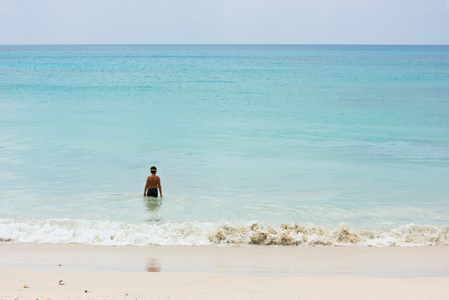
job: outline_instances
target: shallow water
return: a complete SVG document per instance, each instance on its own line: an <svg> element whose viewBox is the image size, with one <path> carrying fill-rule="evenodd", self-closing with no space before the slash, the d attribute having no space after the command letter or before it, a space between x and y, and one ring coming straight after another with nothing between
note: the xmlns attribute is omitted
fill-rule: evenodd
<svg viewBox="0 0 449 300"><path fill-rule="evenodd" d="M447 237L445 226L449 225L449 54L449 46L162 46L106 46L0 46L0 220L0 238L5 240L43 242L72 242L110 244L106 240L91 238L77 240L62 232L67 229L93 236L112 230L111 234L132 236L137 231L148 232L156 228L142 244L183 244L226 243L209 238L227 226L247 229L246 244L254 234L249 229L254 222L274 228L286 223L326 228L326 232L334 232L342 222L361 237L363 230L388 235L393 230L417 227L416 232L426 231L427 224ZM164 198L158 200L141 197L150 165L157 165L162 181ZM190 235L185 232L193 223L198 229ZM402 244L400 235L387 244ZM416 244L435 243L435 238L429 238ZM131 238L123 244L140 244ZM32 223L34 230L23 229ZM41 237L32 236L43 231Z"/></svg>

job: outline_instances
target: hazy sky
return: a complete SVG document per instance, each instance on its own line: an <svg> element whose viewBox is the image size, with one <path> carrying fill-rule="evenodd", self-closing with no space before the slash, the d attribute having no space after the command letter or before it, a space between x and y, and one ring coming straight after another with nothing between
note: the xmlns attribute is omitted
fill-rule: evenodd
<svg viewBox="0 0 449 300"><path fill-rule="evenodd" d="M93 44L108 44L131 43L143 44L212 43L262 44L281 43L308 44L449 44L449 0L159 0L0 0L0 44L63 44L70 43Z"/></svg>

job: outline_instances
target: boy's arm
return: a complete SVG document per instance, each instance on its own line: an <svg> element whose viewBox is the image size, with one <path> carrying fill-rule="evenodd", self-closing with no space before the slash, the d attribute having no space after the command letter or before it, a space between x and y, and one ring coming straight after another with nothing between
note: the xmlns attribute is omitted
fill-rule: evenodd
<svg viewBox="0 0 449 300"><path fill-rule="evenodd" d="M147 178L144 190L144 196L146 196L146 192L148 184L148 178Z"/></svg>
<svg viewBox="0 0 449 300"><path fill-rule="evenodd" d="M158 187L160 194L161 197L163 197L162 193L161 184L160 178L159 177L158 183Z"/></svg>

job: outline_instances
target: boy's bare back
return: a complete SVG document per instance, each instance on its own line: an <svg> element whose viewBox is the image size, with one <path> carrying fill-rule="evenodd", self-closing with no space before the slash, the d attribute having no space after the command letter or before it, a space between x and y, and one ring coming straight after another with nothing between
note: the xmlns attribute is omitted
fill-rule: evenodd
<svg viewBox="0 0 449 300"><path fill-rule="evenodd" d="M159 184L160 184L160 180L159 176L153 174L147 177L146 188L150 189L157 188L158 188Z"/></svg>

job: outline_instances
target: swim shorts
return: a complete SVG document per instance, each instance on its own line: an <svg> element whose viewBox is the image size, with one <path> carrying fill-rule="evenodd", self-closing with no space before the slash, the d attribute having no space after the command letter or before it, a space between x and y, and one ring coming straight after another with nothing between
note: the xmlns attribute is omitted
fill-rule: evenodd
<svg viewBox="0 0 449 300"><path fill-rule="evenodd" d="M154 189L147 189L147 196L156 197L158 197L158 192L157 188L152 188Z"/></svg>

